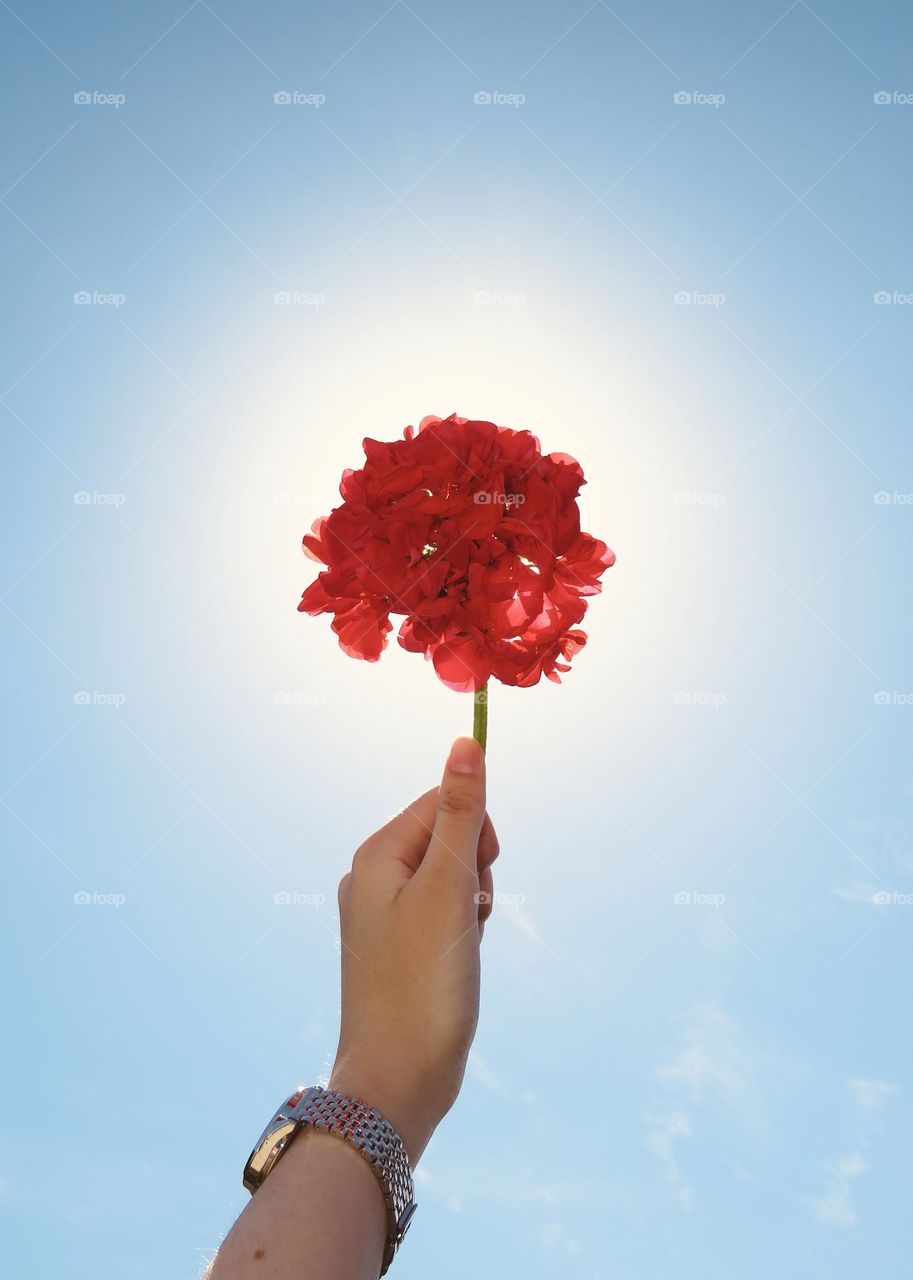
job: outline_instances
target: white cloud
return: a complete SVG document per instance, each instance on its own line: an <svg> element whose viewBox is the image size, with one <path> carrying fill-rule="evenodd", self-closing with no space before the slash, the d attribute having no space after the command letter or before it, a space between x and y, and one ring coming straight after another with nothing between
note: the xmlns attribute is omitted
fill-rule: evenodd
<svg viewBox="0 0 913 1280"><path fill-rule="evenodd" d="M467 1069L470 1077L487 1090L499 1096L504 1096L507 1091L502 1080L474 1048L470 1052L467 1064Z"/></svg>
<svg viewBox="0 0 913 1280"><path fill-rule="evenodd" d="M664 1091L664 1104L653 1106L645 1115L646 1147L657 1159L672 1197L687 1211L692 1207L693 1193L684 1176L679 1161L682 1143L694 1135L696 1118L702 1106L712 1098L746 1114L748 1089L748 1058L738 1028L724 1012L710 1004L698 1008L693 1024L685 1032L678 1050L670 1061L657 1067L654 1074Z"/></svg>
<svg viewBox="0 0 913 1280"><path fill-rule="evenodd" d="M875 904L875 895L878 891L877 886L863 882L857 881L848 885L842 886L832 886L831 893L842 901L871 906Z"/></svg>
<svg viewBox="0 0 913 1280"><path fill-rule="evenodd" d="M847 1081L849 1086L859 1107L865 1110L872 1110L880 1108L889 1098L897 1092L897 1085L879 1080L858 1078Z"/></svg>
<svg viewBox="0 0 913 1280"><path fill-rule="evenodd" d="M489 1211L493 1205L538 1213L585 1209L602 1210L610 1208L617 1213L631 1211L629 1187L623 1183L616 1184L592 1178L584 1178L574 1181L548 1178L548 1171L540 1172L521 1165L490 1166L483 1171L476 1162L470 1166L451 1163L435 1164L423 1186L425 1197L454 1211L454 1203L467 1211Z"/></svg>
<svg viewBox="0 0 913 1280"><path fill-rule="evenodd" d="M686 1086L691 1100L696 1103L701 1101L706 1086L727 1094L737 1092L743 1084L745 1057L739 1046L739 1038L736 1026L726 1014L714 1006L705 1004L697 1009L694 1022L683 1035L680 1049L671 1062L658 1067L655 1072L656 1078L670 1085L682 1084Z"/></svg>
<svg viewBox="0 0 913 1280"><path fill-rule="evenodd" d="M913 858L910 850L909 831L906 822L880 816L866 820L851 822L850 827L856 837L855 841L866 863L872 866L886 867L892 871L909 874L913 872Z"/></svg>
<svg viewBox="0 0 913 1280"><path fill-rule="evenodd" d="M898 1091L895 1084L875 1079L853 1078L846 1082L855 1102L856 1114L850 1131L855 1133L854 1148L844 1151L835 1162L824 1166L825 1188L822 1195L811 1199L811 1205L819 1221L835 1227L846 1228L854 1226L857 1221L857 1213L852 1198L853 1183L868 1167L863 1155L873 1125L878 1123L872 1113L880 1109Z"/></svg>
<svg viewBox="0 0 913 1280"><path fill-rule="evenodd" d="M672 1195L686 1210L691 1208L692 1196L691 1189L684 1183L676 1152L676 1144L683 1139L690 1138L693 1132L690 1118L683 1111L671 1111L664 1114L648 1113L645 1118L647 1126L647 1147L659 1160Z"/></svg>
<svg viewBox="0 0 913 1280"><path fill-rule="evenodd" d="M560 1221L542 1223L536 1230L536 1236L539 1241L550 1250L557 1250L571 1257L576 1257L582 1250L582 1244L578 1239L570 1234L565 1223Z"/></svg>
<svg viewBox="0 0 913 1280"><path fill-rule="evenodd" d="M849 1152L841 1155L834 1164L825 1166L826 1186L824 1194L811 1200L818 1220L831 1225L841 1227L849 1227L855 1225L857 1217L851 1198L852 1182L865 1171L866 1166L859 1152Z"/></svg>

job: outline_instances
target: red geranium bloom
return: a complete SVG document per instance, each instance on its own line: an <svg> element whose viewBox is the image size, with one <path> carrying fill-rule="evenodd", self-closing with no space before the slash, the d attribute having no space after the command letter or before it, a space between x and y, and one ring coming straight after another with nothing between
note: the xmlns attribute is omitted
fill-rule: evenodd
<svg viewBox="0 0 913 1280"><path fill-rule="evenodd" d="M388 443L364 439L365 467L344 472L340 487L343 503L317 522L303 540L305 552L327 566L303 594L299 610L312 614L331 613L341 647L351 656L376 662L386 645L391 614L404 616L398 636L401 646L430 658L440 679L452 689L463 692L480 690L491 676L508 685L530 686L544 675L557 682L587 638L577 627L587 610L587 597L601 591L600 577L616 558L603 542L581 531L577 496L585 480L578 462L564 453L543 454L533 434L453 416L424 418L417 431L407 426L403 439Z"/></svg>

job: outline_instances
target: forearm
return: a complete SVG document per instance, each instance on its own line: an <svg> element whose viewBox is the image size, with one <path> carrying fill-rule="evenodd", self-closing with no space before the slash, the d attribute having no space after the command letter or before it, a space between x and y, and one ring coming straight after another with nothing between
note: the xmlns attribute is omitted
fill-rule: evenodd
<svg viewBox="0 0 913 1280"><path fill-rule="evenodd" d="M309 1129L301 1132L241 1214L219 1251L207 1280L304 1280L314 1276L324 1280L378 1280L387 1232L386 1210L377 1177L358 1151L336 1136Z"/></svg>
<svg viewBox="0 0 913 1280"><path fill-rule="evenodd" d="M274 1134L292 1123L292 1135L259 1177L246 1182L259 1187L225 1241L211 1269L209 1280L377 1280L384 1260L401 1241L415 1207L410 1174L435 1129L457 1097L478 1017L480 972L479 943L493 898L492 864L498 854L497 836L485 810L484 756L477 742L459 738L451 751L440 787L425 793L360 846L339 890L342 949L342 1013L339 1048L330 1083L333 1098L327 1126L346 1134L346 1139L313 1127L328 1119L318 1089L296 1093L275 1116L280 1128L265 1130L268 1154ZM360 1110L381 1113L371 1121L384 1140L374 1147L375 1168L348 1139L354 1136L349 1121ZM371 1151L377 1134L358 1130L357 1137Z"/></svg>

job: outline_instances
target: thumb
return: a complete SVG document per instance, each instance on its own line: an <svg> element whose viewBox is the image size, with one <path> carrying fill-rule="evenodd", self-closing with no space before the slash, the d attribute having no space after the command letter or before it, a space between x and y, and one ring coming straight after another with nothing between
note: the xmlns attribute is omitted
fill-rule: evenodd
<svg viewBox="0 0 913 1280"><path fill-rule="evenodd" d="M434 826L421 869L427 878L432 875L455 883L461 888L478 884L478 844L486 810L485 755L480 745L474 738L460 737L453 743L438 791Z"/></svg>

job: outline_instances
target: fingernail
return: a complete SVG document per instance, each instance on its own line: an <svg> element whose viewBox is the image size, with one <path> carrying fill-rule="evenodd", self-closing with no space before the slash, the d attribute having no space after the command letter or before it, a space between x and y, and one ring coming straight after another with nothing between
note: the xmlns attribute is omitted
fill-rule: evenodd
<svg viewBox="0 0 913 1280"><path fill-rule="evenodd" d="M481 772L484 759L484 754L480 745L474 738L462 737L455 740L452 746L448 761L448 768L451 772L459 774L475 774Z"/></svg>

